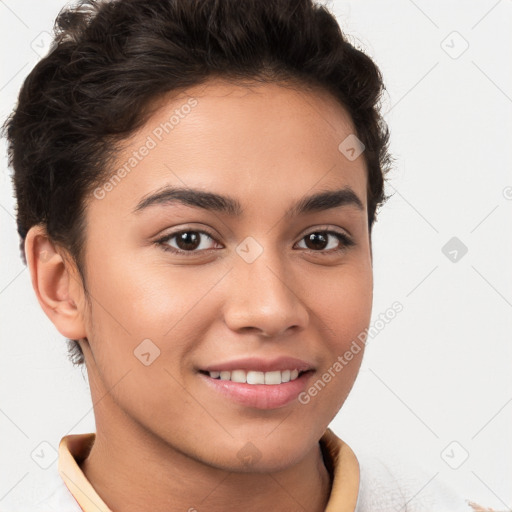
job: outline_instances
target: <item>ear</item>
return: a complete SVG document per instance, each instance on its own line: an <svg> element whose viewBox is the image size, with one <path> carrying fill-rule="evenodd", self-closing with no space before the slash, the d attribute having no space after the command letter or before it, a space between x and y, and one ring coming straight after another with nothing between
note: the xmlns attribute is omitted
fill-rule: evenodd
<svg viewBox="0 0 512 512"><path fill-rule="evenodd" d="M31 227L25 239L25 251L27 262L30 272L32 285L41 307L60 333L67 338L77 340L86 337L85 326L83 319L83 309L85 305L85 293L76 267L64 259L50 240L44 226L38 225Z"/></svg>

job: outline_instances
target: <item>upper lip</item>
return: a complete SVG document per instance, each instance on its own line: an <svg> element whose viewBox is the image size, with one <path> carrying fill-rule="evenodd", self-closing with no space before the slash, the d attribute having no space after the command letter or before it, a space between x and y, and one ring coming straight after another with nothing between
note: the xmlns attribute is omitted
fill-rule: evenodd
<svg viewBox="0 0 512 512"><path fill-rule="evenodd" d="M218 371L229 371L241 369L249 371L257 371L266 372L280 370L292 370L296 369L300 371L306 371L314 369L313 365L303 360L292 357L281 357L273 359L266 359L252 357L248 358L244 358L222 362L212 364L200 369L207 372Z"/></svg>

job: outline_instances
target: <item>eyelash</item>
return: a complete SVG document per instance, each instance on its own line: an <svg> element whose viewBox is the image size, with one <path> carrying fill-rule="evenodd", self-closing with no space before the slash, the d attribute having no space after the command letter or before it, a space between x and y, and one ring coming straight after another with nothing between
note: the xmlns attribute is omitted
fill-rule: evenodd
<svg viewBox="0 0 512 512"><path fill-rule="evenodd" d="M207 231L195 229L182 229L182 230L169 234L155 241L154 243L161 247L165 251L180 255L198 254L204 251L211 251L217 249L208 249L199 251L195 250L191 251L186 251L172 247L167 244L168 241L181 234L190 232L204 234L216 242L215 238L209 233ZM341 244L340 249L332 249L327 251L323 250L304 249L309 252L317 254L326 255L339 254L356 243L345 234L337 231L325 229L318 229L305 234L300 241L312 234L322 233L335 236Z"/></svg>

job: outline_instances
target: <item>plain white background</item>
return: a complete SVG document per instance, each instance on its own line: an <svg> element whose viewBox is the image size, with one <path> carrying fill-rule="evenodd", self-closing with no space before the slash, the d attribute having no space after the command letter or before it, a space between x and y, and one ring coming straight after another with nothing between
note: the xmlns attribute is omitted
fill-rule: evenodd
<svg viewBox="0 0 512 512"><path fill-rule="evenodd" d="M330 427L354 449L373 452L384 460L400 460L425 467L429 477L447 481L460 495L499 510L512 509L512 440L510 433L512 414L511 345L512 309L512 231L510 221L512 209L512 66L509 59L512 46L512 0L453 1L397 0L390 2L368 0L327 2L350 39L374 58L383 72L387 90L383 112L392 132L392 152L397 160L386 192L394 194L382 210L373 232L375 289L374 320L397 299L405 308L369 342L359 377L351 395ZM30 454L44 450L49 465L62 435L94 431L94 419L85 373L68 363L64 341L39 307L31 287L28 273L19 256L11 183L2 140L0 211L1 266L0 271L0 322L1 344L0 373L0 508L5 510L34 493L45 472ZM2 123L14 105L20 85L43 52L62 1L0 0L0 35L2 51L0 82Z"/></svg>

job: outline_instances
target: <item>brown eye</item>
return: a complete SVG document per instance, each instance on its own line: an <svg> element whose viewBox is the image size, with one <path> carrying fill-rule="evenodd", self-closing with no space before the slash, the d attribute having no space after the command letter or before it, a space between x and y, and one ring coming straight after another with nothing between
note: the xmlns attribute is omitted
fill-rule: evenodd
<svg viewBox="0 0 512 512"><path fill-rule="evenodd" d="M320 232L315 232L317 233L312 233L304 237L308 249L317 250L324 250L328 244L328 240L329 236L324 233Z"/></svg>
<svg viewBox="0 0 512 512"><path fill-rule="evenodd" d="M350 246L354 245L354 243L346 234L333 231L316 231L310 233L303 237L301 241L304 240L307 249L314 252L326 253L330 254L334 252L339 252Z"/></svg>
<svg viewBox="0 0 512 512"><path fill-rule="evenodd" d="M176 245L177 243L179 249L187 251L193 250L197 248L200 244L200 240L201 236L196 232L186 231L188 232L183 232L175 235L176 241Z"/></svg>
<svg viewBox="0 0 512 512"><path fill-rule="evenodd" d="M155 242L164 248L164 250L180 254L189 253L197 253L211 249L211 242L216 242L211 235L204 231L188 229L167 235ZM174 245L170 244L174 239Z"/></svg>

